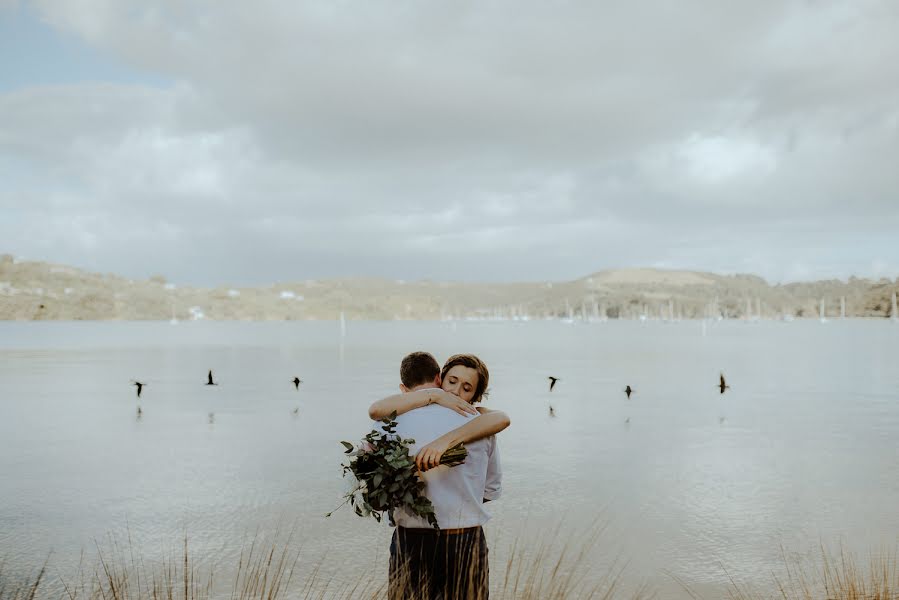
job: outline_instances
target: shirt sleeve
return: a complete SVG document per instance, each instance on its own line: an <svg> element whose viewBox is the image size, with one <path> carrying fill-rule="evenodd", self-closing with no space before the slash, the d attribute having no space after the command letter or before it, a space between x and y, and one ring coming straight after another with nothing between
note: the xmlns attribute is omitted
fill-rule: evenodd
<svg viewBox="0 0 899 600"><path fill-rule="evenodd" d="M495 436L492 436L489 452L485 490L484 491L484 500L492 501L497 499L501 496L502 490L502 472L497 442Z"/></svg>

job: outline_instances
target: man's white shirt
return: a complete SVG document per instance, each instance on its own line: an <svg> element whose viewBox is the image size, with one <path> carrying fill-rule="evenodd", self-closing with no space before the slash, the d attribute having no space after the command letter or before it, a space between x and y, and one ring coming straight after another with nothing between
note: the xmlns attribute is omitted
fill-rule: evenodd
<svg viewBox="0 0 899 600"><path fill-rule="evenodd" d="M464 445L469 453L464 463L455 467L439 466L422 473L422 478L426 485L425 493L433 505L438 524L441 529L449 529L478 526L486 523L490 516L484 508L484 500L495 500L501 495L501 469L495 435ZM448 408L435 404L412 410L397 417L396 434L405 439L412 438L416 442L410 445L410 453L414 456L420 448L462 425L479 416L466 417ZM432 528L427 520L405 509L399 509L394 512L394 519L397 525L410 528Z"/></svg>

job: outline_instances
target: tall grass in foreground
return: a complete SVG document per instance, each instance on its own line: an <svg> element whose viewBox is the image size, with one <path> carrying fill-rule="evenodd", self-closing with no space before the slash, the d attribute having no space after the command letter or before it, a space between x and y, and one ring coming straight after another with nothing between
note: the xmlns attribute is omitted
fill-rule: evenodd
<svg viewBox="0 0 899 600"><path fill-rule="evenodd" d="M857 558L841 547L834 553L821 545L819 558L812 560L788 559L784 553L784 573L774 576L777 595L759 593L746 586L741 587L732 582L733 589L731 597L736 600L760 600L774 597L790 600L899 600L899 562L895 551L872 554L866 562L860 564Z"/></svg>
<svg viewBox="0 0 899 600"><path fill-rule="evenodd" d="M151 566L135 555L129 542L127 553L113 541L107 550L98 549L90 568L82 561L76 581L50 577L47 562L36 574L17 581L9 578L0 561L0 600L219 600L277 600L288 599L317 600L387 600L386 569L367 569L341 581L321 577L322 558L300 582L293 578L300 554L288 543L262 543L257 536L241 553L235 570L224 585L216 582L212 568L204 568L192 557L186 538L180 551ZM615 564L597 577L588 555L599 536L594 536L582 544L558 544L558 538L532 545L515 539L505 563L491 565L491 596L494 600L637 599L654 597L646 587L624 593L618 584L625 567ZM784 573L756 582L767 591L760 592L732 580L726 596L732 600L899 600L899 563L895 552L876 555L863 564L841 549L835 554L822 547L819 558L801 561L784 557ZM677 574L669 574L690 598L701 599ZM411 591L403 596L407 600L420 600Z"/></svg>
<svg viewBox="0 0 899 600"><path fill-rule="evenodd" d="M135 556L130 540L126 551L112 537L106 550L97 545L97 553L92 566L86 567L83 554L75 580L61 578L52 585L47 580L47 564L34 577L14 583L7 580L0 563L0 600L37 600L56 597L61 600L208 600L214 598L229 598L233 600L274 600L288 597L287 591L298 554L289 548L289 542L282 545L275 543L262 549L255 538L250 546L242 550L230 589L224 593L214 590L214 569L202 569L191 555L187 538L183 542L183 550L177 555L166 556L158 563L148 566L141 556Z"/></svg>
<svg viewBox="0 0 899 600"><path fill-rule="evenodd" d="M289 599L316 600L388 600L386 562L382 568L353 573L339 581L319 574L325 560L318 558L300 581L293 577L300 559L298 550L293 550L290 538L283 543L264 543L256 536L249 545L245 545L233 570L224 569L231 576L216 578L213 567L205 568L191 552L187 539L183 540L182 549L152 565L136 555L130 542L123 548L112 537L106 549L97 545L95 558L87 565L83 557L74 580L48 576L47 564L37 574L15 583L5 576L0 562L0 600L219 600L276 600ZM544 537L538 545L516 540L505 563L490 564L491 596L494 600L556 600L575 598L606 600L619 597L617 586L622 569L613 569L608 574L597 577L587 560L592 541L576 547L564 544L561 553L553 550L561 544L559 537ZM419 600L411 590L402 597L408 600ZM643 594L634 594L630 598L643 598ZM591 539L595 545L598 534Z"/></svg>

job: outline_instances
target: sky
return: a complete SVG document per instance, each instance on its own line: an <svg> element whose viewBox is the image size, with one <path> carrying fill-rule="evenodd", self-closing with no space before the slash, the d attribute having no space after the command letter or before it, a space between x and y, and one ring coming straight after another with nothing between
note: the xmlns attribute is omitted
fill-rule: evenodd
<svg viewBox="0 0 899 600"><path fill-rule="evenodd" d="M201 285L246 284L342 277L484 281L557 281L578 278L603 269L644 267L758 274L772 282L833 278L899 277L899 4L892 0L715 2L518 0L473 2L161 0L0 0L0 252L142 279L159 273L174 282Z"/></svg>

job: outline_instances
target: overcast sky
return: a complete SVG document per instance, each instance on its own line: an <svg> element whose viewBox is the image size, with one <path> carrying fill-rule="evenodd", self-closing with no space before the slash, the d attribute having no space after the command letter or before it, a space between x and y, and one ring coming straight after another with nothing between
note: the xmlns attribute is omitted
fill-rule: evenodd
<svg viewBox="0 0 899 600"><path fill-rule="evenodd" d="M601 269L639 266L756 273L774 282L855 275L897 277L899 270L899 3L870 1L736 2L403 1L161 0L0 0L0 252L141 278L159 273L180 284L243 284L347 276L486 281L572 279Z"/></svg>

